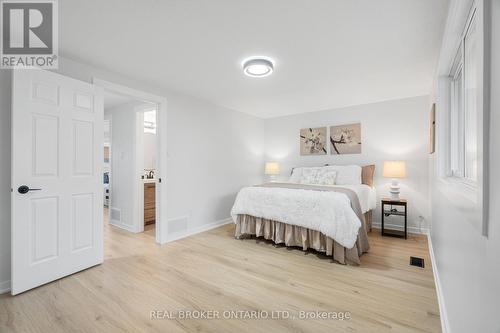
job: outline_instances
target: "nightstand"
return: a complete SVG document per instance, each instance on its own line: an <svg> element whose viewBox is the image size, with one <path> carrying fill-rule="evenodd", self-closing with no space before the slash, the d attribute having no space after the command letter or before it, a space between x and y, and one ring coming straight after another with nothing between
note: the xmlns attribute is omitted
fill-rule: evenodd
<svg viewBox="0 0 500 333"><path fill-rule="evenodd" d="M407 200L403 199L395 200L388 198L383 198L381 201L382 205L381 206L382 213L381 226L381 230L382 236L387 236L398 237L407 239ZM404 217L404 231L396 230L384 229L384 221L385 217L392 216L399 216ZM403 207L403 210L399 210L394 207Z"/></svg>

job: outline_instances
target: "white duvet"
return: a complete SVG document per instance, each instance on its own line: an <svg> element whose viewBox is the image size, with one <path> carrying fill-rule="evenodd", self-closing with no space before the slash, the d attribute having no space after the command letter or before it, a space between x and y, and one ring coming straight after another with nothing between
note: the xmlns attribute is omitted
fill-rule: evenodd
<svg viewBox="0 0 500 333"><path fill-rule="evenodd" d="M364 184L360 184L356 185L334 185L331 187L340 187L349 189L355 192L358 196L361 208L363 213L365 213L376 208L376 203L377 201L375 188L369 186Z"/></svg>
<svg viewBox="0 0 500 333"><path fill-rule="evenodd" d="M231 212L232 219L236 223L237 215L244 214L308 228L319 231L331 238L343 246L350 249L355 245L361 222L352 209L349 198L344 193L298 189L294 189L271 187L245 187L238 194ZM371 208L370 200L371 192L369 187L365 185L341 185L345 187L354 190L358 195L363 213ZM362 187L366 186L368 190Z"/></svg>

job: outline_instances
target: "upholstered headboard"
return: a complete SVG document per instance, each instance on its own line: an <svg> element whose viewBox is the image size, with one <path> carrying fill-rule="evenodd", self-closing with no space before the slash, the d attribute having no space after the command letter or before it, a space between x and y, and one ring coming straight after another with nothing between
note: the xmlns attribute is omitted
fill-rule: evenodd
<svg viewBox="0 0 500 333"><path fill-rule="evenodd" d="M375 165L365 165L367 166L362 166L362 175L361 173L362 180L362 184L365 184L371 187L375 186L373 181L375 169Z"/></svg>

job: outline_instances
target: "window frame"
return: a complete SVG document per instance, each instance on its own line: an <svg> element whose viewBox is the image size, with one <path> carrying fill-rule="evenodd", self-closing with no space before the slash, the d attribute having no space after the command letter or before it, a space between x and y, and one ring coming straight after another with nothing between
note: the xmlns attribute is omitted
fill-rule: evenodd
<svg viewBox="0 0 500 333"><path fill-rule="evenodd" d="M448 150L445 176L447 180L460 185L464 185L468 195L474 197L476 193L470 191L475 191L479 188L478 183L479 179L472 179L467 177L466 160L466 147L467 129L466 90L465 83L467 74L466 61L466 52L465 43L468 35L473 24L480 24L477 17L478 5L476 1L474 1L461 34L460 39L455 56L451 63L449 75L449 99L450 97L449 105L448 128L449 129L448 138ZM456 78L461 71L461 96L460 100L462 109L460 115L462 122L459 129L456 128L457 125L453 123L454 117L454 109L456 102L454 99L455 91ZM461 131L461 145L462 150L455 157L456 152L452 151L455 145L453 141L453 131ZM454 171L453 164L453 159L458 159L462 167ZM479 51L478 58L484 56ZM477 135L477 129L475 134Z"/></svg>
<svg viewBox="0 0 500 333"><path fill-rule="evenodd" d="M456 206L461 208L467 219L483 236L488 237L489 230L490 178L489 161L490 153L491 63L491 43L492 31L491 2L486 0L474 0L470 6L464 7L463 3L455 4L453 8L458 11L447 26L442 49L442 56L438 67L439 75L436 87L437 115L436 127L437 131L437 181L436 186L442 194L450 198ZM455 60L469 30L471 23L475 23L476 35L475 39L477 54L473 53L476 58L475 66L474 99L476 130L476 161L475 180L459 177L451 173L451 153L452 125L451 121L452 109L452 81L456 72ZM464 77L468 75L465 68Z"/></svg>
<svg viewBox="0 0 500 333"><path fill-rule="evenodd" d="M454 177L458 179L465 178L465 163L464 159L465 131L465 123L464 104L465 100L463 92L464 90L464 66L463 62L464 58L462 45L461 45L455 57L454 64L450 73L451 80L450 81L450 112L449 123L450 132L449 169L448 173L450 177ZM459 102L456 98L458 84L460 84L459 92L461 93ZM461 110L457 110L460 106Z"/></svg>

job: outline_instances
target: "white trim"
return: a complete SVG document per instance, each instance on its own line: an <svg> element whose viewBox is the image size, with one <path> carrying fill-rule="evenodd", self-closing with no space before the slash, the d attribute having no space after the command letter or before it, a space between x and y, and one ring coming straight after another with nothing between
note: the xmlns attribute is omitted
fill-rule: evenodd
<svg viewBox="0 0 500 333"><path fill-rule="evenodd" d="M0 282L0 294L3 294L9 292L11 289L11 280L6 280L8 281L4 281Z"/></svg>
<svg viewBox="0 0 500 333"><path fill-rule="evenodd" d="M200 233L228 224L233 223L233 221L231 218L227 218L225 219L224 219L207 224L196 227L183 231L174 233L170 235L168 235L167 239L167 243L170 242L174 241Z"/></svg>
<svg viewBox="0 0 500 333"><path fill-rule="evenodd" d="M436 261L433 248L431 236L429 232L427 235L429 251L435 283L438 301L442 331L444 333L450 332L449 323L444 299L443 290L440 281Z"/></svg>
<svg viewBox="0 0 500 333"><path fill-rule="evenodd" d="M142 106L134 107L135 119L135 129L133 134L134 142L133 153L135 165L134 166L134 174L135 180L133 184L134 200L135 204L133 210L134 225L135 229L141 232L144 231L144 180L143 182L144 171L144 123L143 119Z"/></svg>
<svg viewBox="0 0 500 333"><path fill-rule="evenodd" d="M156 221L155 225L156 229L155 234L157 244L163 244L167 242L168 229L167 212L167 159L166 149L167 147L167 98L127 87L94 77L92 80L93 84L103 88L103 89L124 95L132 96L137 99L158 104L157 105L157 168L156 177L162 179L161 185L158 181L156 184Z"/></svg>
<svg viewBox="0 0 500 333"><path fill-rule="evenodd" d="M134 226L123 224L116 220L109 220L109 224L114 226L128 231L134 233L139 233L143 231L144 230L136 230L134 227Z"/></svg>
<svg viewBox="0 0 500 333"><path fill-rule="evenodd" d="M464 178L450 177L444 177L442 178L438 178L438 181L447 186L453 191L459 195L461 200L465 201L469 204L476 204L477 200L478 187L464 181Z"/></svg>
<svg viewBox="0 0 500 333"><path fill-rule="evenodd" d="M416 227L412 226L408 226L407 229L408 233L428 235L429 233L429 228ZM394 229L400 231L404 231L404 226L384 223L384 227L386 227L389 229ZM373 221L372 224L372 228L377 229L381 229L381 224L382 223Z"/></svg>

